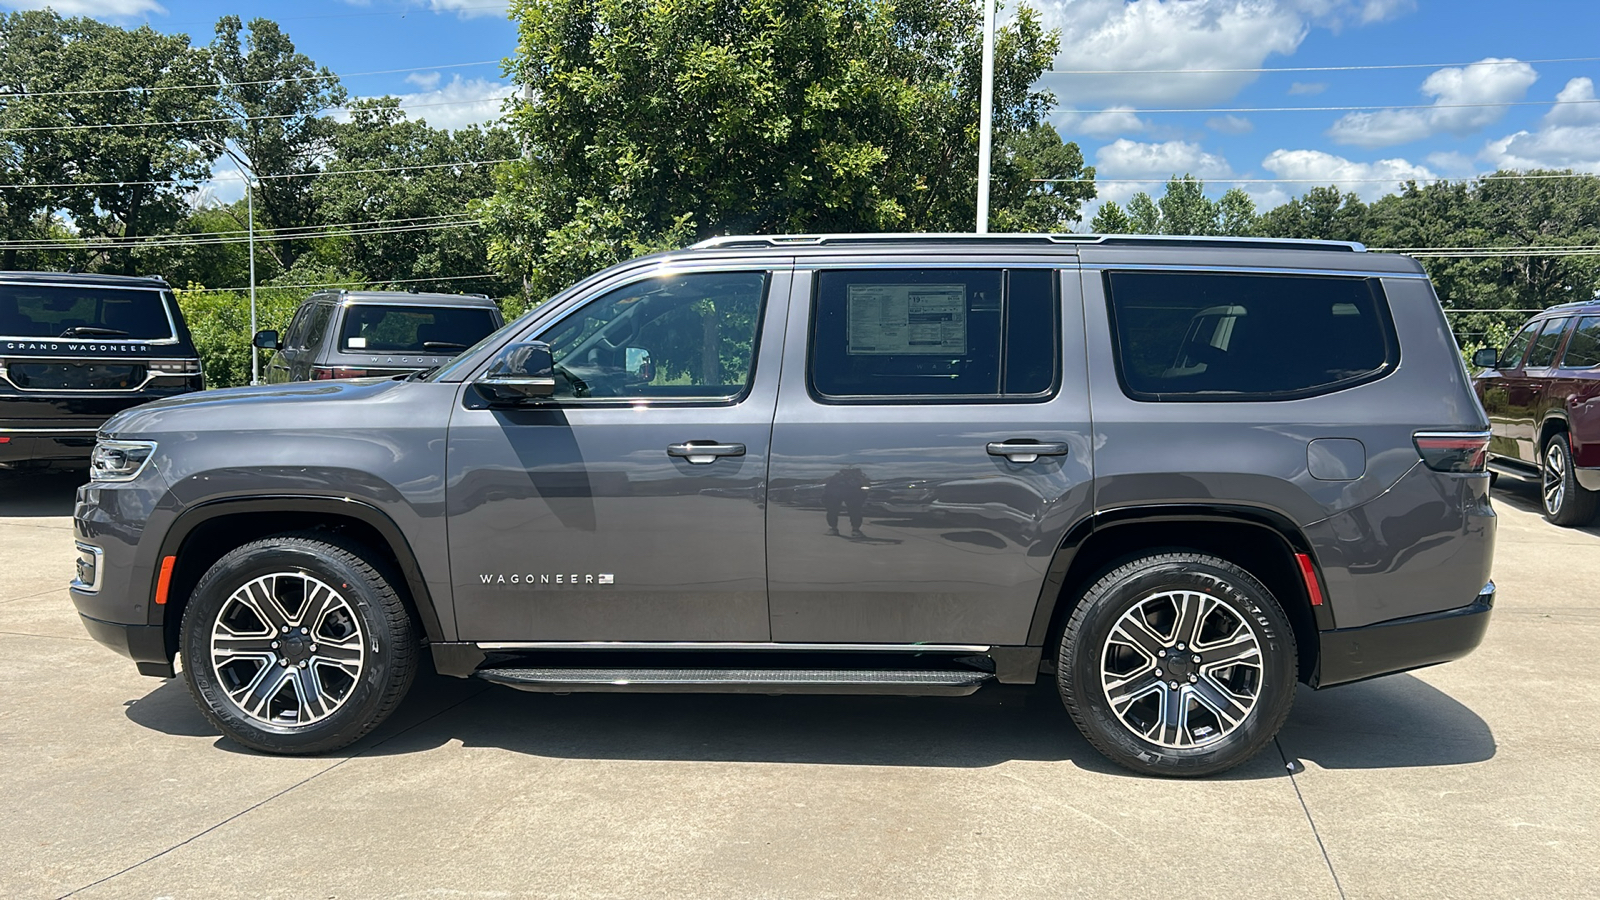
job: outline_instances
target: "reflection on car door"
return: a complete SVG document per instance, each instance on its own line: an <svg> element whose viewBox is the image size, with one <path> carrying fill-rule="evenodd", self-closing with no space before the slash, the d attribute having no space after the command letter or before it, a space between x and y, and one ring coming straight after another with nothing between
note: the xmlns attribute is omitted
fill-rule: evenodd
<svg viewBox="0 0 1600 900"><path fill-rule="evenodd" d="M764 538L764 491L790 275L742 270L652 277L602 293L531 336L550 343L559 373L556 399L525 409L488 409L467 386L449 428L447 505L457 627L462 640L525 641L765 641L769 639Z"/></svg>
<svg viewBox="0 0 1600 900"><path fill-rule="evenodd" d="M1547 319L1532 342L1523 368L1516 373L1507 387L1508 432L1516 448L1517 458L1531 465L1539 465L1538 435L1546 407L1548 383L1567 326L1572 320L1566 317Z"/></svg>
<svg viewBox="0 0 1600 900"><path fill-rule="evenodd" d="M1053 268L898 268L888 259L852 269L797 271L773 440L767 538L773 640L787 642L1025 644L1047 567L1066 529L1090 510L1091 449L1078 275Z"/></svg>

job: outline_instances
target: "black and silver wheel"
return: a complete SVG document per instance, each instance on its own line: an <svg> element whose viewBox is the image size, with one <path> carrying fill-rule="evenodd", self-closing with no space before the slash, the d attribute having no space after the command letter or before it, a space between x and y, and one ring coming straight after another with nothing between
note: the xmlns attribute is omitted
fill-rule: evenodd
<svg viewBox="0 0 1600 900"><path fill-rule="evenodd" d="M1553 523L1565 526L1585 526L1594 519L1597 507L1600 503L1600 494L1586 490L1577 483L1568 436L1566 432L1558 432L1546 443L1541 460L1541 497L1545 515Z"/></svg>
<svg viewBox="0 0 1600 900"><path fill-rule="evenodd" d="M1242 569L1220 558L1188 553L1163 553L1136 559L1104 575L1082 596L1064 630L1057 669L1059 691L1076 724L1091 744L1115 762L1141 773L1194 776L1221 772L1253 757L1277 733L1288 713L1296 689L1297 661L1293 632L1279 604L1259 581Z"/></svg>
<svg viewBox="0 0 1600 900"><path fill-rule="evenodd" d="M314 753L340 748L365 735L392 712L414 679L417 640L411 620L390 582L355 549L312 537L281 536L250 543L225 554L200 580L184 613L180 642L186 680L204 715L226 735L251 748L274 753Z"/></svg>

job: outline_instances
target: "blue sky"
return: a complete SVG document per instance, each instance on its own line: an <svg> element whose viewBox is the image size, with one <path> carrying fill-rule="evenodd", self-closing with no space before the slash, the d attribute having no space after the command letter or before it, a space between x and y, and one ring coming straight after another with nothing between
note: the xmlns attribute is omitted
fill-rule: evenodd
<svg viewBox="0 0 1600 900"><path fill-rule="evenodd" d="M1513 6L1481 0L1034 0L1048 26L1062 29L1062 50L1053 68L1122 74L1048 74L1042 81L1059 99L1052 121L1099 169L1102 196L1122 201L1138 189L1156 189L1169 173L1190 172L1205 178L1215 194L1238 182L1265 209L1316 184L1336 184L1375 200L1404 177L1464 177L1504 168L1558 167L1600 172L1600 103L1595 103L1600 61L1536 62L1553 58L1600 57L1600 3L1575 0L1527 0ZM143 22L206 42L219 15L268 16L280 22L303 51L340 74L426 66L419 72L346 78L352 95L400 94L413 113L443 127L492 118L507 89L496 65L443 66L500 59L514 51L516 30L493 0L281 0L274 2L179 2L168 0L56 0L56 9L127 25ZM1360 71L1160 74L1159 70L1380 66L1423 66ZM1380 111L1268 112L1266 107L1423 106ZM0 9L44 5L34 0L0 0ZM218 183L218 197L231 200L233 185Z"/></svg>

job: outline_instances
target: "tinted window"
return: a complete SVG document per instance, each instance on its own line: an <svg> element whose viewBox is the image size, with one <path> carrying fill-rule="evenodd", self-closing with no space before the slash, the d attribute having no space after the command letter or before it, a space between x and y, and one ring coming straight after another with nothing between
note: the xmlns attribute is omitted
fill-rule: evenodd
<svg viewBox="0 0 1600 900"><path fill-rule="evenodd" d="M303 345L307 322L310 316L310 307L302 305L295 313L286 329L281 342L281 346L286 349L297 349Z"/></svg>
<svg viewBox="0 0 1600 900"><path fill-rule="evenodd" d="M145 340L171 339L175 337L162 292L154 290L101 288L58 285L9 285L0 285L0 335L33 338L77 337L86 339L103 338Z"/></svg>
<svg viewBox="0 0 1600 900"><path fill-rule="evenodd" d="M492 310L485 308L446 308L419 306L373 305L353 305L347 307L340 337L340 349L349 352L431 352L455 354L477 342L497 328Z"/></svg>
<svg viewBox="0 0 1600 900"><path fill-rule="evenodd" d="M929 397L983 399L1044 396L1053 389L1058 371L1056 273L1052 270L917 269L913 270L825 271L818 274L813 319L810 381L819 395L836 398Z"/></svg>
<svg viewBox="0 0 1600 900"><path fill-rule="evenodd" d="M656 278L617 289L585 304L540 337L550 345L558 374L556 397L575 399L736 399L746 392L752 375L767 277L764 273L705 273Z"/></svg>
<svg viewBox="0 0 1600 900"><path fill-rule="evenodd" d="M1526 368L1540 368L1549 367L1553 362L1562 334L1570 320L1569 318L1554 318L1546 321L1538 336L1534 341L1528 355Z"/></svg>
<svg viewBox="0 0 1600 900"><path fill-rule="evenodd" d="M1581 318L1571 337L1563 357L1562 366L1569 368L1585 368L1600 365L1600 315Z"/></svg>
<svg viewBox="0 0 1600 900"><path fill-rule="evenodd" d="M1499 358L1499 368L1512 369L1518 367L1527 348L1540 328L1541 323L1536 322L1528 325L1513 338Z"/></svg>
<svg viewBox="0 0 1600 900"><path fill-rule="evenodd" d="M306 348L318 347L324 343L327 326L333 314L334 306L328 303L322 303L313 307L309 315L303 339Z"/></svg>
<svg viewBox="0 0 1600 900"><path fill-rule="evenodd" d="M1375 279L1311 276L1157 272L1109 272L1106 277L1121 378L1129 395L1143 400L1189 400L1283 398L1301 396L1375 375L1391 365L1392 331L1382 293Z"/></svg>

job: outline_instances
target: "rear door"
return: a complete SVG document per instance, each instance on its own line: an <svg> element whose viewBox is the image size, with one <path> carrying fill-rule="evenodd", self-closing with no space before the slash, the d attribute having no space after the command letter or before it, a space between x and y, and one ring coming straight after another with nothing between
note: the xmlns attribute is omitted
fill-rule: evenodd
<svg viewBox="0 0 1600 900"><path fill-rule="evenodd" d="M764 491L790 275L754 267L728 271L696 271L650 275L603 291L521 338L548 341L557 365L558 385L554 402L521 409L488 409L467 385L449 427L447 455L448 534L458 629L462 640L498 642L630 641L759 642L769 639L766 579Z"/></svg>
<svg viewBox="0 0 1600 900"><path fill-rule="evenodd" d="M1088 512L1091 446L1083 357L1083 326L1077 272L1063 269L1058 258L1029 265L960 264L910 267L891 259L797 270L773 443L766 530L773 640L783 642L1025 644L1048 565L1067 527Z"/></svg>
<svg viewBox="0 0 1600 900"><path fill-rule="evenodd" d="M1547 393L1566 328L1572 321L1568 316L1546 319L1533 340L1522 368L1511 375L1507 389L1507 431L1519 460L1532 465L1539 465L1538 434L1548 404Z"/></svg>

